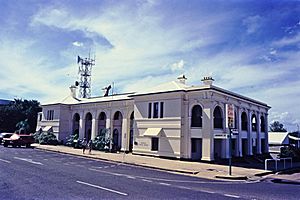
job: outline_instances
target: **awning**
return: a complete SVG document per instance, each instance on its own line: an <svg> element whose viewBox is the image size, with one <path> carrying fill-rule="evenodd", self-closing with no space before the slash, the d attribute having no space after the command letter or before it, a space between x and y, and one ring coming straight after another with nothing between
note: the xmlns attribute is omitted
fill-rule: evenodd
<svg viewBox="0 0 300 200"><path fill-rule="evenodd" d="M42 131L47 132L51 129L52 129L52 126L47 126L43 128Z"/></svg>
<svg viewBox="0 0 300 200"><path fill-rule="evenodd" d="M289 135L288 137L293 140L299 141L300 139L299 137L297 137Z"/></svg>
<svg viewBox="0 0 300 200"><path fill-rule="evenodd" d="M145 131L144 136L149 136L153 137L154 136L158 136L160 133L162 129L163 128L149 128Z"/></svg>

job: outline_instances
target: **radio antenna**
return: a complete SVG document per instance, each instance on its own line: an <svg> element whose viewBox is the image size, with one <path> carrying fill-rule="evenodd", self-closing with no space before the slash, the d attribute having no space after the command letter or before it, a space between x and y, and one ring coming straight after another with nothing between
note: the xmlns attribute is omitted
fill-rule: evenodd
<svg viewBox="0 0 300 200"><path fill-rule="evenodd" d="M95 59L91 59L90 55L90 51L89 53L89 57L84 59L79 56L77 58L77 63L79 66L78 74L80 75L79 88L80 86L80 97L83 98L89 98L91 95L91 74L92 68L95 64Z"/></svg>

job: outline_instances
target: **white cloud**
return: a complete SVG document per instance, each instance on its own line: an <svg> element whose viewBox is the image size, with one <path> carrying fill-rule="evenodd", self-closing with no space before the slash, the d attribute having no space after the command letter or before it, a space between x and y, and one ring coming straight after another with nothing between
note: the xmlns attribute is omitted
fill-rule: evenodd
<svg viewBox="0 0 300 200"><path fill-rule="evenodd" d="M184 70L185 63L184 60L181 59L180 61L176 62L171 65L171 69L173 72L176 71L180 71Z"/></svg>
<svg viewBox="0 0 300 200"><path fill-rule="evenodd" d="M300 33L297 34L291 37L285 37L277 41L273 42L273 45L278 47L282 47L290 45L298 45L299 49L300 47L299 45L300 41Z"/></svg>
<svg viewBox="0 0 300 200"><path fill-rule="evenodd" d="M256 16L250 16L243 20L243 25L245 25L247 29L247 33L250 34L255 33L261 26L262 18L258 15L254 15Z"/></svg>
<svg viewBox="0 0 300 200"><path fill-rule="evenodd" d="M0 79L1 91L7 93L12 98L16 96L20 98L30 98L35 99L37 95L45 96L40 100L46 99L50 97L56 99L65 96L65 90L58 90L58 86L59 87L63 86L56 80L67 73L61 73L61 71L66 69L54 70L50 73L45 73L45 68L50 67L46 65L42 57L32 58L28 53L31 46L35 41L17 41L11 40L7 38L3 38L0 42L0 54L4 59L1 60L0 67L1 68L0 75L1 76L5 77L5 79Z"/></svg>
<svg viewBox="0 0 300 200"><path fill-rule="evenodd" d="M73 46L82 47L83 45L83 43L81 42L76 41L72 43Z"/></svg>

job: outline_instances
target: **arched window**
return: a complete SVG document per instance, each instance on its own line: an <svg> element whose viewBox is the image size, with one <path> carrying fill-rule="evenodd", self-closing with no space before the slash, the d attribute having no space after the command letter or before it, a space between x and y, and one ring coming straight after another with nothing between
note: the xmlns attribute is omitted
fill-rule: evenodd
<svg viewBox="0 0 300 200"><path fill-rule="evenodd" d="M119 120L120 119L120 115L121 115L120 111L117 111L114 115L114 120Z"/></svg>
<svg viewBox="0 0 300 200"><path fill-rule="evenodd" d="M214 128L218 128L222 129L223 127L223 122L222 111L220 107L221 106L216 106L216 108L215 108L213 113L214 119Z"/></svg>
<svg viewBox="0 0 300 200"><path fill-rule="evenodd" d="M252 127L252 131L255 131L256 133L257 129L257 120L255 114L253 114L251 119Z"/></svg>
<svg viewBox="0 0 300 200"><path fill-rule="evenodd" d="M265 132L266 130L265 125L265 121L264 116L261 116L260 123L261 132Z"/></svg>
<svg viewBox="0 0 300 200"><path fill-rule="evenodd" d="M73 117L73 127L72 134L79 136L79 127L80 115L77 113L75 113Z"/></svg>
<svg viewBox="0 0 300 200"><path fill-rule="evenodd" d="M99 116L99 120L106 120L106 114L103 112L101 112Z"/></svg>
<svg viewBox="0 0 300 200"><path fill-rule="evenodd" d="M86 116L86 120L92 120L92 114L91 113L87 113Z"/></svg>
<svg viewBox="0 0 300 200"><path fill-rule="evenodd" d="M242 129L243 131L247 131L248 122L247 121L247 115L244 111L241 116L242 125Z"/></svg>
<svg viewBox="0 0 300 200"><path fill-rule="evenodd" d="M202 127L202 109L200 105L195 105L192 109L191 127Z"/></svg>
<svg viewBox="0 0 300 200"><path fill-rule="evenodd" d="M79 122L80 118L80 115L77 113L76 112L73 118L75 122Z"/></svg>

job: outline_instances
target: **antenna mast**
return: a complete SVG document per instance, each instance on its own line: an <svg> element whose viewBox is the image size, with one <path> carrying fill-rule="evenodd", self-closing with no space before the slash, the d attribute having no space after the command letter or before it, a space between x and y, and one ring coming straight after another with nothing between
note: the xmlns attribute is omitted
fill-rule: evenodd
<svg viewBox="0 0 300 200"><path fill-rule="evenodd" d="M96 65L95 64L95 59L91 59L89 53L89 58L84 58L84 59L79 56L78 56L77 60L77 64L79 64L79 68L78 73L80 76L80 80L79 84L80 90L80 97L83 98L89 98L91 95L91 76L92 66Z"/></svg>

